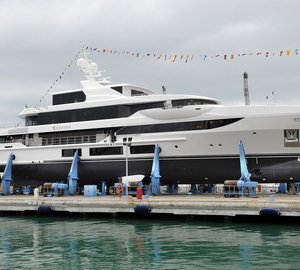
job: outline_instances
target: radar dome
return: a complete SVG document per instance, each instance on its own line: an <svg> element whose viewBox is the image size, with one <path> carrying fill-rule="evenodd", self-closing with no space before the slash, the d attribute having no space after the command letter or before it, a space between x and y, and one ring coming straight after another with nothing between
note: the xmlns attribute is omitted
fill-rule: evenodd
<svg viewBox="0 0 300 270"><path fill-rule="evenodd" d="M97 64L95 62L91 62L93 63L90 63L90 66L93 72L96 72L97 70Z"/></svg>
<svg viewBox="0 0 300 270"><path fill-rule="evenodd" d="M77 66L82 69L87 67L87 63L86 59L82 58L79 58L77 61Z"/></svg>

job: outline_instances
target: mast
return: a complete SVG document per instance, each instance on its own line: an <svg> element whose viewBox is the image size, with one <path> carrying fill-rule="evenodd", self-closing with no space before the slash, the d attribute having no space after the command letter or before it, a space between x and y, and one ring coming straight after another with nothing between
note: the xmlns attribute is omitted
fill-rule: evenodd
<svg viewBox="0 0 300 270"><path fill-rule="evenodd" d="M244 90L245 104L246 106L250 106L250 99L249 95L248 82L248 75L245 71L243 75L244 81Z"/></svg>
<svg viewBox="0 0 300 270"><path fill-rule="evenodd" d="M99 84L106 85L111 84L111 81L108 81L109 77L102 77L102 72L104 72L103 70L101 71L98 70L98 66L96 63L89 59L89 54L88 47L87 47L83 45L82 47L82 51L81 55L84 57L78 59L77 61L77 65L79 69L83 72L88 82L98 82Z"/></svg>

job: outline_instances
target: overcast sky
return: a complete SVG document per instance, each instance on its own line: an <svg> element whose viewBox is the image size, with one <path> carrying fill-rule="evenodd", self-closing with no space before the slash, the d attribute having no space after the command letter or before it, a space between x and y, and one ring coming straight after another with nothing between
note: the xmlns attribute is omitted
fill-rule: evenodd
<svg viewBox="0 0 300 270"><path fill-rule="evenodd" d="M249 1L237 0L187 0L183 1L167 0L47 0L0 0L0 46L1 50L0 73L1 100L0 113L0 122L13 122L18 121L17 115L25 105L34 106L58 77L80 48L80 41L84 42L90 47L143 53L175 55L194 55L193 61L166 61L152 57L135 57L124 54L106 54L94 52L90 55L101 69L107 70L106 74L115 83L131 83L149 88L157 92L161 92L161 86L165 84L168 93L196 94L218 98L224 105L244 104L243 89L243 71L248 72L251 104L265 104L267 95L275 91L278 104L300 104L300 55L295 55L295 49L300 48L299 21L300 0L253 0ZM53 87L54 91L68 90L80 87L79 81L84 78L75 65L65 72L65 76ZM224 55L235 54L235 59L222 60ZM237 57L243 53L255 53L251 56ZM43 100L43 106L50 102L50 96ZM200 55L209 55L204 62ZM291 50L291 56L286 56L286 50ZM284 51L283 56L279 56L280 50ZM265 57L265 52L270 52L269 57ZM262 55L255 54L262 51ZM219 58L213 57L220 54Z"/></svg>

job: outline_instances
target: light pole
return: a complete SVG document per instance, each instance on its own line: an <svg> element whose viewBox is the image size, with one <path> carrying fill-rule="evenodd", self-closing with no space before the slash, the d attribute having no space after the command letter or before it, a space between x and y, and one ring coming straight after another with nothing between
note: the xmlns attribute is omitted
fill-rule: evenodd
<svg viewBox="0 0 300 270"><path fill-rule="evenodd" d="M126 166L126 186L125 193L126 191L126 196L128 196L128 164L129 166L128 161L128 149L131 145L132 139L132 137L126 138L128 137L124 137L123 140L123 146L125 146L125 150Z"/></svg>

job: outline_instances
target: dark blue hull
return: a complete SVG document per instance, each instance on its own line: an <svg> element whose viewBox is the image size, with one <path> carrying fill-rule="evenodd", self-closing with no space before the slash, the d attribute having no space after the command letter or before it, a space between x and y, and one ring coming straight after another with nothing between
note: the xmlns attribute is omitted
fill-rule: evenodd
<svg viewBox="0 0 300 270"><path fill-rule="evenodd" d="M171 158L160 158L160 164L161 184L185 184L208 183L222 183L226 180L231 179L238 179L240 176L240 165L238 157L199 157ZM248 167L252 174L251 178L261 182L277 182L300 181L300 163L295 156L278 156L274 157L247 157ZM24 185L40 185L46 182L66 181L70 169L71 163L63 162L53 162L49 163L21 165L13 165L13 183L15 186ZM106 181L110 184L117 182L119 176L125 176L125 160L99 160L89 161L81 160L78 166L79 182L80 185L91 184L98 184L102 181ZM129 175L140 174L145 174L144 183L149 183L152 164L152 159L129 159ZM0 169L4 171L3 165Z"/></svg>

